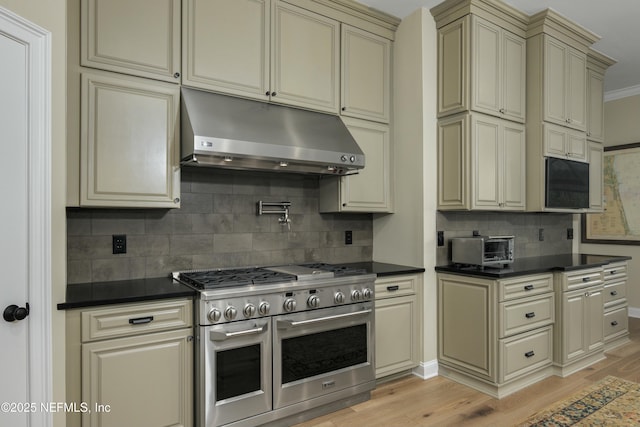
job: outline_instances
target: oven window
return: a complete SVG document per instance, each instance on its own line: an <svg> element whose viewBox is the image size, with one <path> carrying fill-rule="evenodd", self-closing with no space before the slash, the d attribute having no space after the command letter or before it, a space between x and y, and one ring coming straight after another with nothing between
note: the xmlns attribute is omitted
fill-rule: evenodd
<svg viewBox="0 0 640 427"><path fill-rule="evenodd" d="M302 336L282 340L282 380L283 384L348 367L367 362L367 324L359 325Z"/></svg>
<svg viewBox="0 0 640 427"><path fill-rule="evenodd" d="M261 390L261 344L257 344L249 346L237 348L216 352L216 401L218 401L252 392Z"/></svg>

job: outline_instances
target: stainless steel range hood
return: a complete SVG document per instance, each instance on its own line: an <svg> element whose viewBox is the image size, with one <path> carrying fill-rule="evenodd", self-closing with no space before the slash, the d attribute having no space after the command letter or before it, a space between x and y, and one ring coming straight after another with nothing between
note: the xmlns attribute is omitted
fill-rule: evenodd
<svg viewBox="0 0 640 427"><path fill-rule="evenodd" d="M364 167L364 155L345 125L337 116L243 99L186 88L182 88L181 113L182 163L225 168L339 175L351 174Z"/></svg>

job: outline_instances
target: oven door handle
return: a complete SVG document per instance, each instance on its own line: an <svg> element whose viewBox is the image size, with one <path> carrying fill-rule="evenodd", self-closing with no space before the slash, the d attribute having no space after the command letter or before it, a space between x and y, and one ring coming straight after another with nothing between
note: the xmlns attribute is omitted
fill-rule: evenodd
<svg viewBox="0 0 640 427"><path fill-rule="evenodd" d="M266 330L267 324L250 329L241 331L234 332L214 331L210 331L210 341L224 341L228 339L241 337L250 335L254 335L262 333Z"/></svg>
<svg viewBox="0 0 640 427"><path fill-rule="evenodd" d="M277 329L288 329L299 326L303 326L329 321L348 318L365 315L372 313L371 309L350 313L335 315L312 319L299 321L287 320L277 320Z"/></svg>

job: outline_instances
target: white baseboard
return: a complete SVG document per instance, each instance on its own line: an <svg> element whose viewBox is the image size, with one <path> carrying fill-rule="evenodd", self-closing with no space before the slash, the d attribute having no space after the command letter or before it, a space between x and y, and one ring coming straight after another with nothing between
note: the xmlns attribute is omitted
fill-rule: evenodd
<svg viewBox="0 0 640 427"><path fill-rule="evenodd" d="M422 362L415 368L412 371L413 374L423 379L426 379L434 377L438 375L438 364L437 360L431 360L433 361Z"/></svg>
<svg viewBox="0 0 640 427"><path fill-rule="evenodd" d="M640 308L632 307L628 307L628 316L631 317L636 318L640 318Z"/></svg>

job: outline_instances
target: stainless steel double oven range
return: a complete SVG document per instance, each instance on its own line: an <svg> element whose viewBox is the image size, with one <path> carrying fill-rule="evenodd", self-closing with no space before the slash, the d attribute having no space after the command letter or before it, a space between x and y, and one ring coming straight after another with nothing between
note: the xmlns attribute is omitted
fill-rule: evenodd
<svg viewBox="0 0 640 427"><path fill-rule="evenodd" d="M332 407L336 408L368 399L375 385L374 362L374 275L362 270L330 264L306 264L271 267L262 267L173 273L174 278L199 290L199 300L196 305L197 326L196 341L196 418L198 426L253 426L303 420L305 416Z"/></svg>

